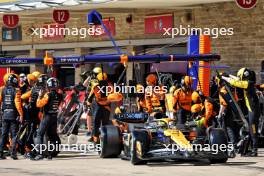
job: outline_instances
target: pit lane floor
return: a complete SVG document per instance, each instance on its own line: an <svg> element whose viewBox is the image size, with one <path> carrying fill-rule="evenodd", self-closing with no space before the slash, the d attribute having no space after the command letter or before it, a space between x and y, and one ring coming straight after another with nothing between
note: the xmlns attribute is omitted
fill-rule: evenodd
<svg viewBox="0 0 264 176"><path fill-rule="evenodd" d="M64 152L60 153L58 157L52 160L32 161L23 158L23 156L19 156L19 160L15 161L8 157L6 160L0 160L0 176L20 175L47 176L47 175L54 176L66 176L79 175L77 176L86 175L93 176L110 175L117 176L122 175L127 176L134 175L159 176L163 175L192 176L202 175L205 176L233 176L237 175L242 176L263 176L264 170L264 149L260 149L258 157L243 157L238 156L233 159L229 159L227 163L223 164L216 164L210 165L208 161L195 161L185 162L181 161L165 162L151 162L146 165L138 166L134 166L128 161L121 160L120 158L108 159L103 159L99 158L96 152L92 152L85 155L81 153ZM82 143L86 142L88 137L79 136L78 142Z"/></svg>

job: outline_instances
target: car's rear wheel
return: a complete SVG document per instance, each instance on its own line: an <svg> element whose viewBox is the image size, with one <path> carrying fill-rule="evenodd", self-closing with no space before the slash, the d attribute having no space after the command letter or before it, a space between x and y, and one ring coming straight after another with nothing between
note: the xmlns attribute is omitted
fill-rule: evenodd
<svg viewBox="0 0 264 176"><path fill-rule="evenodd" d="M118 127L111 125L106 125L101 128L100 139L101 150L99 153L100 157L103 158L117 157L120 155L122 148L120 136L120 132Z"/></svg>
<svg viewBox="0 0 264 176"><path fill-rule="evenodd" d="M209 158L210 163L214 164L215 163L223 163L227 162L228 158L228 141L227 136L224 130L219 128L210 128L208 131L208 136L209 142L211 146L216 145L218 145L218 154L211 158ZM225 145L226 147L224 151L221 151L219 150L221 145Z"/></svg>

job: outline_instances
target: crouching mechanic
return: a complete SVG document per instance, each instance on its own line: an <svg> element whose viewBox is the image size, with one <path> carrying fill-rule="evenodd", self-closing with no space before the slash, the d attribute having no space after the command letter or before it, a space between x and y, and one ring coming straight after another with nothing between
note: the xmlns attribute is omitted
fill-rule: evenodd
<svg viewBox="0 0 264 176"><path fill-rule="evenodd" d="M39 154L32 160L40 160L44 158L44 157L41 150L40 145L43 144L43 139L46 132L49 138L49 140L54 142L58 139L57 128L57 118L58 110L59 106L62 101L62 94L58 92L59 83L57 79L52 77L47 80L47 84L48 92L46 92L43 96L43 93L42 89L39 93L39 96L37 100L36 105L38 108L43 108L44 115L42 120L41 120L39 128L37 132L37 147ZM51 153L49 150L49 154L48 159L51 159Z"/></svg>
<svg viewBox="0 0 264 176"><path fill-rule="evenodd" d="M105 73L99 73L97 76L97 78L99 82L94 84L89 95L88 100L88 104L90 107L93 101L93 99L94 97L97 105L97 107L95 111L94 124L92 133L92 137L87 141L92 142L98 143L100 142L99 139L100 132L99 130L101 126L109 124L110 112L111 110L110 105L111 103L107 100L107 96L111 93L112 93L109 89L110 84L107 81L107 74Z"/></svg>
<svg viewBox="0 0 264 176"><path fill-rule="evenodd" d="M258 122L260 114L260 109L259 100L256 92L255 83L256 83L255 72L254 72L247 68L241 68L237 73L237 79L235 76L231 76L227 77L222 75L222 79L226 81L234 87L242 89L244 94L244 100L247 108L248 114L249 129L250 139L252 142L252 149L251 153L247 154L250 156L257 156L258 140L257 132Z"/></svg>
<svg viewBox="0 0 264 176"><path fill-rule="evenodd" d="M0 146L0 159L5 159L3 152L4 145L5 145L9 136L9 132L11 132L12 143L11 152L11 158L15 160L19 158L17 158L16 143L17 145L16 139L18 127L18 119L21 124L23 120L23 113L21 99L21 92L19 88L18 77L14 74L9 74L7 80L6 84L3 88L0 97L0 103L2 103L2 108L3 112L2 119L3 117L2 126L2 138Z"/></svg>
<svg viewBox="0 0 264 176"><path fill-rule="evenodd" d="M217 114L219 108L215 101L212 98L204 96L202 92L200 91L194 91L192 94L192 100L194 104L193 104L191 108L191 111L194 115L196 112L198 116L194 117L195 123L196 123L198 127L203 127L207 128L215 124L214 122L215 118L214 118Z"/></svg>

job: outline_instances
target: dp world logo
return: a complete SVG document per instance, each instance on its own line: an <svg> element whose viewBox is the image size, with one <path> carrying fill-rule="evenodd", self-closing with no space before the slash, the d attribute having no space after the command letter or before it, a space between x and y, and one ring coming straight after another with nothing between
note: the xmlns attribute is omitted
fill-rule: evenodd
<svg viewBox="0 0 264 176"><path fill-rule="evenodd" d="M257 2L257 0L236 0L237 5L241 8L244 9L250 9L256 6Z"/></svg>

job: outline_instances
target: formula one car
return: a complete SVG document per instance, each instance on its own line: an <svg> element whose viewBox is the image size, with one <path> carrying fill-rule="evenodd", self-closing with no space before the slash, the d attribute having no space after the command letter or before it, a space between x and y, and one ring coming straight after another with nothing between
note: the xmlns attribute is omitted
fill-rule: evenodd
<svg viewBox="0 0 264 176"><path fill-rule="evenodd" d="M119 118L118 123L123 124L120 126L109 125L107 126L103 126L101 130L101 146L102 148L100 156L103 157L116 157L123 151L124 156L122 157L129 159L133 165L144 164L151 160L170 159L208 159L212 163L225 163L228 159L228 142L226 134L223 129L215 128L208 128L207 130L188 125L176 125L172 119L167 118L155 119L146 121L147 116L143 117L141 114L141 118L146 122L142 124L136 123L131 131L128 127L123 128L132 124L127 122L127 118L123 119Z"/></svg>
<svg viewBox="0 0 264 176"><path fill-rule="evenodd" d="M117 157L121 154L122 150L125 150L123 142L126 141L127 134L129 134L136 128L143 128L145 123L149 117L149 114L145 113L123 113L125 114L115 115L115 119L111 121L114 124L110 125L102 126L100 131L100 142L101 148L100 157L103 158L113 157Z"/></svg>

